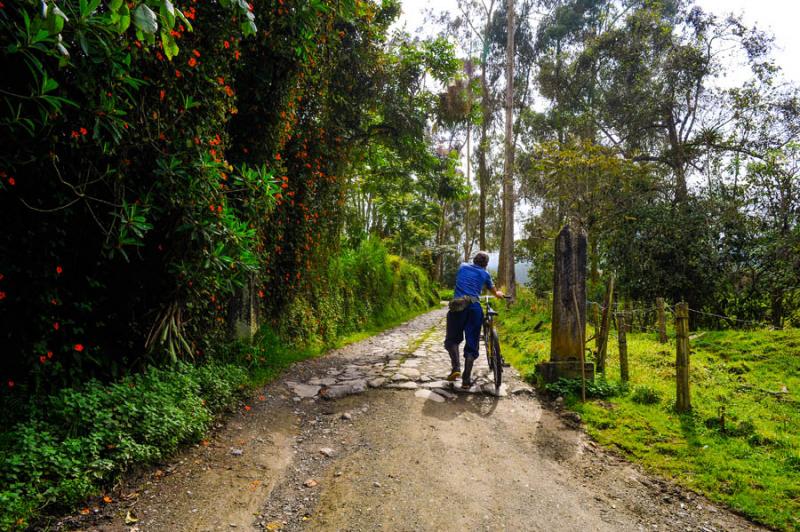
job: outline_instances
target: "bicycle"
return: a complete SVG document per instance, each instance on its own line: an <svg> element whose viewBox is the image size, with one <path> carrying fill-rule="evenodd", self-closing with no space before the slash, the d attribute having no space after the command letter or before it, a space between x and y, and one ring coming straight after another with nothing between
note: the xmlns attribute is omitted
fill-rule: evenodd
<svg viewBox="0 0 800 532"><path fill-rule="evenodd" d="M490 296L487 295L479 297L485 305L483 323L483 336L487 357L489 367L493 374L494 380L495 392L499 391L502 381L502 374L505 363L501 355L499 340L497 332L494 326L494 317L500 314L492 308L489 303ZM510 296L504 296L505 299L510 299Z"/></svg>

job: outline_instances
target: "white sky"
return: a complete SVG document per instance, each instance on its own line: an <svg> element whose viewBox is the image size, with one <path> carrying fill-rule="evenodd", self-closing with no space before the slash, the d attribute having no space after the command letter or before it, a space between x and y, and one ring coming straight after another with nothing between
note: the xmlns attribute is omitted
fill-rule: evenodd
<svg viewBox="0 0 800 532"><path fill-rule="evenodd" d="M723 16L728 13L742 14L745 24L766 30L775 35L775 57L778 64L783 70L787 80L800 84L800 0L696 0L696 4L705 10ZM457 11L456 0L439 0L434 3L429 0L402 0L403 12L398 25L405 24L407 30L413 33L423 24L423 10L432 8L436 11ZM737 66L732 66L732 71L736 70Z"/></svg>

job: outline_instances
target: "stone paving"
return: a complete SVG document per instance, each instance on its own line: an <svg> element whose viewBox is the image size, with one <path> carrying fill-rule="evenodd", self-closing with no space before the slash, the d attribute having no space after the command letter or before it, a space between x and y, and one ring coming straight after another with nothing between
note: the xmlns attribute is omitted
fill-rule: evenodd
<svg viewBox="0 0 800 532"><path fill-rule="evenodd" d="M286 385L291 389L297 400L321 398L331 400L365 392L368 388L410 390L421 399L439 402L455 399L459 393L482 393L503 397L510 393L532 393L532 388L523 382L512 367L504 367L502 386L496 391L485 353L483 342L481 342L481 356L476 360L473 370L473 386L469 389L461 389L461 379L451 383L445 380L451 369L449 357L443 346L446 315L446 309L438 309L426 315L427 328L400 328L372 338L368 343L369 348L355 352L346 348L335 351L327 356L341 359L341 363L303 382L287 381Z"/></svg>

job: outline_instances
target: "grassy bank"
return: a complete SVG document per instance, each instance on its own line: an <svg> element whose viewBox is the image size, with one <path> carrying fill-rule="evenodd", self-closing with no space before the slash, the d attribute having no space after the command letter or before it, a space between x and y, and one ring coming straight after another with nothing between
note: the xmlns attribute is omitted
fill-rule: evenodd
<svg viewBox="0 0 800 532"><path fill-rule="evenodd" d="M691 342L691 382L693 413L679 416L673 409L675 394L674 373L675 341L661 345L652 334L634 333L628 335L630 382L627 387L620 384L616 337L609 341L608 383L599 383L592 391L602 396L581 404L572 393L567 395L567 404L582 415L588 432L595 440L654 471L726 505L759 522L783 530L800 529L800 337L800 329L781 331L708 331ZM502 316L503 345L509 361L524 375L532 377L535 364L549 356L549 316L528 294L524 293L516 307ZM567 382L555 386L559 392L569 392ZM539 321L543 322L538 332L532 331Z"/></svg>
<svg viewBox="0 0 800 532"><path fill-rule="evenodd" d="M214 417L236 405L248 390L273 380L293 363L324 353L329 348L342 346L403 322L439 304L436 289L422 270L395 256L388 255L381 245L371 242L331 260L330 278L316 293L297 298L287 312L264 326L252 343L221 345L200 365L184 363L162 368L152 367L109 383L92 379L41 397L35 390L17 386L0 398L3 430L0 434L0 530L23 528L44 513L67 511L88 497L98 495L131 466L161 461L181 446L202 440Z"/></svg>

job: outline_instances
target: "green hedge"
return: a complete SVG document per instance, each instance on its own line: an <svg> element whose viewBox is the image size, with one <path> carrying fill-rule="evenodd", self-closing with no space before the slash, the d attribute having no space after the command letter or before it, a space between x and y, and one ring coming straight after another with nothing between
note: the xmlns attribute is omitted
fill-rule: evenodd
<svg viewBox="0 0 800 532"><path fill-rule="evenodd" d="M247 371L234 365L207 365L197 367L179 363L174 369L149 368L146 372L130 376L108 385L92 379L80 388L66 388L30 407L28 419L18 423L0 435L0 522L0 529L7 530L23 526L46 505L51 509L68 508L88 496L134 463L155 461L174 451L180 444L199 440L206 430L214 414L232 404L247 381Z"/></svg>

